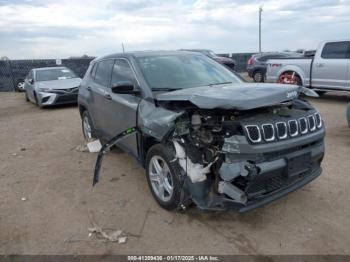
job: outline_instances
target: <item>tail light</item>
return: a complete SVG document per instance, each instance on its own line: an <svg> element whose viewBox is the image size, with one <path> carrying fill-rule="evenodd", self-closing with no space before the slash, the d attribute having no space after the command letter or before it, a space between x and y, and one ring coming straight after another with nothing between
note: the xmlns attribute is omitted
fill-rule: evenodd
<svg viewBox="0 0 350 262"><path fill-rule="evenodd" d="M253 65L253 58L252 57L248 60L247 64L249 65Z"/></svg>

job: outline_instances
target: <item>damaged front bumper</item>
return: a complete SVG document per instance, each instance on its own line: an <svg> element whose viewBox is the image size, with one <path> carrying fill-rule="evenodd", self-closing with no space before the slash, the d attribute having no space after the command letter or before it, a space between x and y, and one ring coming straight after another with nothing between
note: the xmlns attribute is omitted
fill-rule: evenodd
<svg viewBox="0 0 350 262"><path fill-rule="evenodd" d="M265 205L290 193L302 187L320 175L322 171L320 164L324 155L324 129L314 133L307 139L308 143L305 143L305 139L299 138L293 139L279 143L274 143L259 145L252 145L248 143L244 137L238 137L226 139L223 149L225 156L225 160L222 164L216 180L212 180L208 179L202 182L192 183L190 179L186 179L184 185L185 189L199 209L216 211L227 210L237 210L240 212L245 212Z"/></svg>
<svg viewBox="0 0 350 262"><path fill-rule="evenodd" d="M198 208L204 211L216 211L235 210L241 213L247 212L257 208L262 207L286 195L299 189L316 178L321 175L322 169L319 167L303 178L293 183L265 195L259 198L253 199L248 201L244 204L238 203L232 199L226 196L218 195L208 190L209 188L208 181L203 182L189 185L190 181L189 180L186 186L191 192L193 199L196 204ZM208 194L206 196L201 192L207 192Z"/></svg>

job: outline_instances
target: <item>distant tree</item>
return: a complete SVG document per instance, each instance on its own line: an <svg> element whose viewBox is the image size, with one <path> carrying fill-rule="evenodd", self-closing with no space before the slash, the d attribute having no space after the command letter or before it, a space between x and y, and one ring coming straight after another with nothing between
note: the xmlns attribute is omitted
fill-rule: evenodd
<svg viewBox="0 0 350 262"><path fill-rule="evenodd" d="M3 61L9 61L10 59L6 56L2 56L1 58L0 56L0 60Z"/></svg>
<svg viewBox="0 0 350 262"><path fill-rule="evenodd" d="M90 56L86 54L81 55L83 56L72 56L68 58L73 59L89 58L94 58L94 56Z"/></svg>

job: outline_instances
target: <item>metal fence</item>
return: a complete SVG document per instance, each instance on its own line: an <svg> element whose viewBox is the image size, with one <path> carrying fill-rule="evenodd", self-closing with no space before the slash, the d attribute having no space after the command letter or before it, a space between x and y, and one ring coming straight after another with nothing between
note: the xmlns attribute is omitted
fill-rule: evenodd
<svg viewBox="0 0 350 262"><path fill-rule="evenodd" d="M93 58L74 58L70 59L64 59L60 60L52 59L21 60L14 60L0 61L0 91L15 91L19 83L23 82L23 81L28 73L32 68L46 67L57 66L65 66L69 68L74 72L80 77L83 77L88 67L90 62Z"/></svg>
<svg viewBox="0 0 350 262"><path fill-rule="evenodd" d="M23 82L30 69L35 68L41 67L56 66L65 66L69 68L77 74L78 76L83 77L88 67L90 62L94 58L73 58L71 59L64 59L60 60L52 59L21 60L16 60L0 61L0 91L15 91L19 83ZM230 54L220 54L223 56L232 57L236 62L236 69L238 72L242 72L246 71L246 65L248 60L253 53L234 53Z"/></svg>

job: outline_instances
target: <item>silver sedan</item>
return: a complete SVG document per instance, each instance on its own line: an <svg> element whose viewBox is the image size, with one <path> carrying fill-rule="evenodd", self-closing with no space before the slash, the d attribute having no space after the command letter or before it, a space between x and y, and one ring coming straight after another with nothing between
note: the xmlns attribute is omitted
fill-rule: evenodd
<svg viewBox="0 0 350 262"><path fill-rule="evenodd" d="M30 101L41 107L49 106L54 105L76 103L77 101L78 92L81 81L81 78L77 77L71 70L65 67L46 67L40 68L32 69L29 73L24 82L25 94L26 101Z"/></svg>

